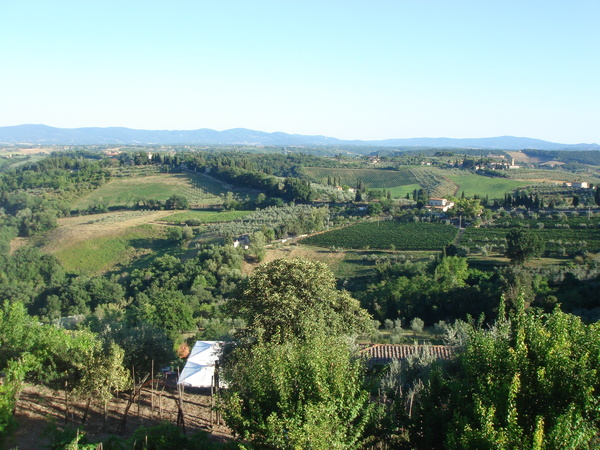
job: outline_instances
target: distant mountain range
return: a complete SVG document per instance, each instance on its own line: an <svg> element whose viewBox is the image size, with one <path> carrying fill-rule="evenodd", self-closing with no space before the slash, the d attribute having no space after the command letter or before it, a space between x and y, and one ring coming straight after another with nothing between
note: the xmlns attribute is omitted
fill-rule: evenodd
<svg viewBox="0 0 600 450"><path fill-rule="evenodd" d="M600 150L600 144L577 144L573 145L556 143L536 139L506 136L499 137L455 139L449 138L423 138L372 140L368 141L356 140L342 140L330 137L291 134L280 132L270 133L240 128L221 131L209 129L185 130L141 130L118 127L101 128L97 127L76 128L72 129L51 127L44 125L20 125L16 126L0 127L0 144L65 145L255 145L278 146L368 146L391 147L470 148L513 150L531 149L548 150Z"/></svg>

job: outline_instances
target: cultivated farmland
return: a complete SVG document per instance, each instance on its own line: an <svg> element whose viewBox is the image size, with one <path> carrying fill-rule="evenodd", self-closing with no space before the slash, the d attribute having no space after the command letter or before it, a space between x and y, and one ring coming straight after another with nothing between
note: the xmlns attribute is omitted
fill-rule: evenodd
<svg viewBox="0 0 600 450"><path fill-rule="evenodd" d="M364 222L355 225L308 237L302 240L303 244L325 247L332 247L350 249L370 248L375 249L387 249L394 248L398 250L441 250L444 246L449 244L456 238L458 229L450 225L431 223L403 223L392 221L384 221L382 222Z"/></svg>
<svg viewBox="0 0 600 450"><path fill-rule="evenodd" d="M110 213L66 218L59 219L59 227L47 233L39 244L44 251L55 255L68 270L79 273L98 274L113 267L118 263L123 264L147 253L156 246L161 239L163 232L163 228L146 224L161 220L170 211L123 211Z"/></svg>
<svg viewBox="0 0 600 450"><path fill-rule="evenodd" d="M164 233L162 227L150 225L141 225L136 227L128 229L108 235L92 238L61 249L54 254L66 269L73 273L86 274L90 275L104 273L119 266L126 266L145 256L151 255L161 248L169 245L163 237Z"/></svg>
<svg viewBox="0 0 600 450"><path fill-rule="evenodd" d="M457 194L464 192L467 197L472 197L476 195L483 197L489 196L490 199L503 199L506 193L512 193L517 189L531 184L531 182L522 181L503 178L495 178L474 174L465 174L463 170L460 174L450 174L446 177L453 182L457 187Z"/></svg>
<svg viewBox="0 0 600 450"><path fill-rule="evenodd" d="M196 222L197 224L214 223L222 223L234 221L242 218L254 212L252 211L212 211L190 210L191 211L179 212L170 215L164 218L165 223L166 222L177 224L182 224L188 222Z"/></svg>
<svg viewBox="0 0 600 450"><path fill-rule="evenodd" d="M346 185L350 187L356 187L361 180L367 188L378 189L386 189L414 184L418 182L416 180L410 169L396 170L364 169L330 168L312 167L303 167L303 173L316 183L327 184L328 177L335 177L340 179L342 185Z"/></svg>
<svg viewBox="0 0 600 450"><path fill-rule="evenodd" d="M184 195L191 205L198 205L215 204L221 202L221 195L228 191L223 184L213 178L200 174L184 173L185 174L156 174L145 176L119 178L112 180L90 194L78 200L74 207L80 209L85 209L95 204L104 204L108 206L131 206L141 199L154 199L163 201L173 195Z"/></svg>
<svg viewBox="0 0 600 450"><path fill-rule="evenodd" d="M563 256L576 254L580 252L600 252L600 220L595 217L591 220L583 219L563 221L553 220L528 220L511 223L507 223L503 226L476 228L470 227L466 229L459 243L469 248L475 246L481 247L487 246L493 251L502 249L506 242L506 236L510 229L524 225L542 238L545 243L547 254L555 256Z"/></svg>

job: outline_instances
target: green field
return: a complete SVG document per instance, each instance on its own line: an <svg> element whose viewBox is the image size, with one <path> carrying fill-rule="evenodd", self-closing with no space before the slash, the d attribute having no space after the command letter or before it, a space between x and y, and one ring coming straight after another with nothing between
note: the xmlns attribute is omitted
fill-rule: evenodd
<svg viewBox="0 0 600 450"><path fill-rule="evenodd" d="M73 206L78 209L84 209L94 204L102 203L108 206L131 206L139 199L155 199L163 201L174 195L182 195L187 198L191 205L213 204L222 202L220 196L228 191L220 182L202 174L187 174L159 174L139 177L119 178L112 180L90 194L78 200Z"/></svg>
<svg viewBox="0 0 600 450"><path fill-rule="evenodd" d="M328 177L332 177L340 178L341 184L356 188L358 184L361 180L367 188L376 189L388 189L400 186L415 185L417 182L410 170L353 169L337 168L304 167L301 171L314 182L327 185Z"/></svg>
<svg viewBox="0 0 600 450"><path fill-rule="evenodd" d="M590 171L584 171L572 172L559 169L545 169L523 168L521 169L510 170L506 171L506 176L516 179L525 180L531 180L537 183L541 182L554 183L586 181L595 184L599 181L597 173Z"/></svg>
<svg viewBox="0 0 600 450"><path fill-rule="evenodd" d="M504 198L505 193L511 193L518 188L531 185L531 182L522 181L503 178L496 178L473 174L456 175L455 173L446 175L446 177L458 186L457 197L464 191L466 197L472 197L475 195L482 197L489 196L490 199L500 199Z"/></svg>
<svg viewBox="0 0 600 450"><path fill-rule="evenodd" d="M303 244L325 247L335 247L349 249L369 248L374 249L389 249L394 248L401 251L422 250L439 250L453 241L456 237L458 229L450 225L425 223L403 223L392 221L366 222L320 234L310 236L302 240Z"/></svg>
<svg viewBox="0 0 600 450"><path fill-rule="evenodd" d="M163 228L150 225L140 225L109 236L86 240L64 248L54 253L68 272L81 274L96 275L115 269L117 265L128 265L133 261L155 252L168 244L163 238Z"/></svg>
<svg viewBox="0 0 600 450"><path fill-rule="evenodd" d="M409 184L411 185L400 186L387 189L390 191L392 198L403 198L406 196L407 192L412 199L412 194L414 190L418 190L422 187L418 184Z"/></svg>
<svg viewBox="0 0 600 450"><path fill-rule="evenodd" d="M252 213L253 211L192 211L181 212L175 213L164 218L164 221L176 224L181 224L190 221L195 221L199 223L221 223L233 221Z"/></svg>
<svg viewBox="0 0 600 450"><path fill-rule="evenodd" d="M329 178L335 177L340 179L342 184L355 188L360 181L364 182L367 188L376 189L389 189L393 198L399 198L411 193L416 189L423 188L432 196L438 196L461 195L463 190L468 198L476 194L482 197L488 196L492 199L497 198L503 198L505 193L511 193L518 188L531 185L531 181L489 177L452 169L442 169L435 167L423 166L425 167L417 166L400 170L366 169L331 168L307 167L303 168L303 172L314 182L326 184Z"/></svg>

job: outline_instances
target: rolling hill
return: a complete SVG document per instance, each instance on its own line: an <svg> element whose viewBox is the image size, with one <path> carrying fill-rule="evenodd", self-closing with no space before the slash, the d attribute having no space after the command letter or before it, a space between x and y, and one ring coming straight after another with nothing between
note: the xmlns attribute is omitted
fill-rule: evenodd
<svg viewBox="0 0 600 450"><path fill-rule="evenodd" d="M396 147L463 148L473 148L515 150L526 149L553 150L600 150L600 144L578 144L572 145L550 142L532 138L505 136L499 137L459 139L445 138L421 138L362 141L358 140L343 140L331 137L290 134L280 132L270 133L240 128L221 131L209 129L183 130L142 130L119 127L56 128L44 125L26 125L0 127L0 144L67 145L174 145L182 144L193 145L257 145L280 146L367 146Z"/></svg>

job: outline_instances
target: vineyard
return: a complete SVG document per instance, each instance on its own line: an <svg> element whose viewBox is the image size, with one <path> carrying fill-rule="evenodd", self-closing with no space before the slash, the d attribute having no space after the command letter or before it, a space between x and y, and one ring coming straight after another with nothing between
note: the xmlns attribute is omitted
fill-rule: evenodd
<svg viewBox="0 0 600 450"><path fill-rule="evenodd" d="M367 188L374 189L387 189L396 187L416 184L418 183L411 170L389 170L367 169L330 168L312 167L303 167L302 172L314 182L322 184L327 184L328 178L334 178L339 179L342 185L346 185L350 187L356 187L361 180Z"/></svg>
<svg viewBox="0 0 600 450"><path fill-rule="evenodd" d="M216 223L223 223L237 220L251 213L251 211L198 211L190 210L192 211L178 212L170 215L164 218L164 221L176 224L183 224L187 222L197 222L197 224Z"/></svg>
<svg viewBox="0 0 600 450"><path fill-rule="evenodd" d="M485 248L489 251L495 251L502 252L506 243L506 236L510 229L521 226L530 229L542 238L545 243L547 256L561 256L574 255L583 252L600 252L600 218L587 219L582 217L573 219L561 220L554 218L522 220L511 220L500 223L499 226L479 228L467 228L459 243L460 244L473 250L473 247Z"/></svg>
<svg viewBox="0 0 600 450"><path fill-rule="evenodd" d="M428 194L431 197L446 197L455 195L457 188L457 186L444 176L447 171L443 171L440 169L428 167L415 167L410 169L410 171L417 181Z"/></svg>
<svg viewBox="0 0 600 450"><path fill-rule="evenodd" d="M512 193L517 189L528 185L528 182L502 178L497 178L467 173L463 171L456 173L449 173L447 176L458 188L457 194L464 192L467 197L472 197L476 195L483 197L487 196L491 199L503 199L506 193Z"/></svg>
<svg viewBox="0 0 600 450"><path fill-rule="evenodd" d="M183 195L191 205L200 205L220 203L221 199L220 195L225 194L227 190L218 181L201 174L161 174L155 173L142 176L136 171L137 176L119 177L105 184L90 194L78 200L74 207L84 209L96 203L103 203L109 206L131 206L140 199L154 199L163 201L173 195Z"/></svg>
<svg viewBox="0 0 600 450"><path fill-rule="evenodd" d="M308 237L302 240L303 244L325 247L352 249L370 248L376 249L417 250L440 250L455 239L458 231L454 226L432 223L403 223L392 221L384 221L382 222L363 222L355 225Z"/></svg>
<svg viewBox="0 0 600 450"><path fill-rule="evenodd" d="M544 182L554 183L586 181L594 184L600 182L597 174L588 171L575 173L566 171L559 169L519 169L509 170L504 172L506 176L512 179L546 181Z"/></svg>
<svg viewBox="0 0 600 450"><path fill-rule="evenodd" d="M74 273L85 274L96 274L115 269L119 265L126 265L155 252L168 244L164 241L162 228L146 224L127 229L117 230L111 235L93 237L81 242L75 242L71 245L64 246L54 254L61 262L66 269Z"/></svg>

